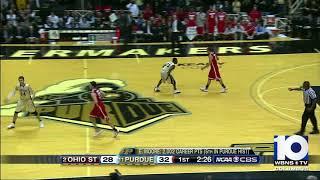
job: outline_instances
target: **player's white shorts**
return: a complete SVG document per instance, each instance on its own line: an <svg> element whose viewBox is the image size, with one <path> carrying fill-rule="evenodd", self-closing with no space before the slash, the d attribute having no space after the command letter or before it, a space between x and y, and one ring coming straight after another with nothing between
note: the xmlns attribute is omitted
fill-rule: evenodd
<svg viewBox="0 0 320 180"><path fill-rule="evenodd" d="M167 83L165 82L171 83L171 78L169 76L171 75L166 72L161 72L161 78L163 83Z"/></svg>
<svg viewBox="0 0 320 180"><path fill-rule="evenodd" d="M35 112L35 110L36 110L34 105L31 99L23 100L20 99L17 103L17 105L15 111L16 112Z"/></svg>

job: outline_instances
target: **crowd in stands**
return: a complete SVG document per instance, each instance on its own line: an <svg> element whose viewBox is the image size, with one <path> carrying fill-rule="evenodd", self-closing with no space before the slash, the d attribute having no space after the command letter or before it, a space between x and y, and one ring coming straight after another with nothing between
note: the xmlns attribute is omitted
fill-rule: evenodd
<svg viewBox="0 0 320 180"><path fill-rule="evenodd" d="M301 13L299 14L295 14L290 17L291 21L291 28L292 32L291 37L296 37L308 39L320 40L320 1L312 0L314 1L306 1L306 2L301 8Z"/></svg>
<svg viewBox="0 0 320 180"><path fill-rule="evenodd" d="M18 3L19 0L1 0L1 42L10 42L18 40L23 40L31 43L36 41L39 37L39 31L42 29L112 29L119 28L123 39L130 41L138 37L141 41L169 41L171 32L178 31L185 34L188 27L196 27L197 35L195 39L221 39L225 40L242 39L265 39L270 37L270 31L263 25L262 16L270 14L284 17L288 14L288 8L285 0L176 0L111 0L107 1L91 0L86 1L85 10L81 11L74 11L66 9L66 7L72 9L73 3L79 4L79 1L57 0L20 0L25 3ZM305 0L311 4L319 4L319 0ZM183 36L184 40L188 40L187 36ZM319 7L315 11L319 13Z"/></svg>

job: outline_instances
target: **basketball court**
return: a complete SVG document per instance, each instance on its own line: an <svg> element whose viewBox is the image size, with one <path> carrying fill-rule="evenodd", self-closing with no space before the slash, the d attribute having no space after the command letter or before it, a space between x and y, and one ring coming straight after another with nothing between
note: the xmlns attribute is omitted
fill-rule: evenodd
<svg viewBox="0 0 320 180"><path fill-rule="evenodd" d="M160 78L160 69L165 62L170 61L170 57L99 58L92 59L19 59L1 60L1 155L52 155L75 154L118 154L123 147L229 147L233 144L249 144L269 143L273 145L273 135L290 135L299 130L302 113L304 109L301 92L289 92L287 88L299 86L306 80L310 81L313 86L320 86L320 53L306 53L302 54L233 55L229 56L220 56L220 60L224 63L220 70L223 79L228 88L228 93L219 93L221 87L213 81L208 93L202 92L198 89L206 84L208 69L200 71L201 64L208 61L207 56L178 57L178 64L173 74L177 82L177 87L183 93L173 96L171 85L162 84L160 93L155 93L153 89ZM24 179L70 177L96 176L110 174L115 168L124 174L149 174L236 171L269 171L274 169L273 164L265 164L256 166L250 165L198 165L146 166L69 166L38 164L1 164L1 179ZM112 120L122 130L117 139L112 138L112 131L106 130L100 137L93 137L94 132L86 116L92 104L82 101L77 101L87 97L81 86L93 79L104 84L107 92L108 106ZM41 97L36 102L45 122L45 128L40 129L36 117L23 117L17 120L15 129L7 130L7 126L11 121L12 115L18 95L6 105L3 100L14 87L20 74L24 76L26 81L37 92L36 96ZM320 135L309 135L309 155L320 155ZM76 100L66 98L62 101L48 102L50 96L58 97L79 94L80 90L85 94ZM308 169L316 171L320 170L320 164L311 164ZM271 145L266 154L273 154L273 149ZM311 125L309 121L306 132L311 132ZM319 121L319 108L317 108L316 115Z"/></svg>

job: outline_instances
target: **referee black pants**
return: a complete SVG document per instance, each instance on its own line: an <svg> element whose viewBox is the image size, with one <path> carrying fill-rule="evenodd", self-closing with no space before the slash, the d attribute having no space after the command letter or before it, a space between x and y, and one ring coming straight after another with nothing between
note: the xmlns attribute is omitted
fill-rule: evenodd
<svg viewBox="0 0 320 180"><path fill-rule="evenodd" d="M309 117L313 126L313 130L317 131L318 129L317 124L317 120L315 116L315 107L313 110L309 111L307 111L307 108L311 107L311 104L307 105L306 103L304 112L302 116L301 130L299 131L304 132L305 132L306 125L308 121Z"/></svg>

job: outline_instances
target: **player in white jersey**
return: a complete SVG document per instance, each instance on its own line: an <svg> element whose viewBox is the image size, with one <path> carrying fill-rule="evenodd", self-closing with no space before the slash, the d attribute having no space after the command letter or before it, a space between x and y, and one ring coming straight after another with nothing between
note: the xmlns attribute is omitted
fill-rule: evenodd
<svg viewBox="0 0 320 180"><path fill-rule="evenodd" d="M173 62L168 62L163 65L161 71L161 78L158 83L154 90L156 92L160 92L160 85L167 82L173 84L174 94L182 93L176 88L176 82L174 78L171 73L175 68L175 66L178 62L177 58L173 58L172 61Z"/></svg>
<svg viewBox="0 0 320 180"><path fill-rule="evenodd" d="M34 95L35 95L32 89L29 84L25 83L24 78L23 76L19 76L18 81L19 79L19 82L16 86L14 90L8 95L7 101L12 97L15 95L16 91L19 91L20 95L20 99L18 100L17 104L13 118L12 123L8 126L8 130L9 129L15 128L15 123L18 117L18 113L23 112L27 112L32 114L36 116L38 119L40 123L40 128L43 128L44 126L43 122L39 117L39 115L37 111L33 102Z"/></svg>

